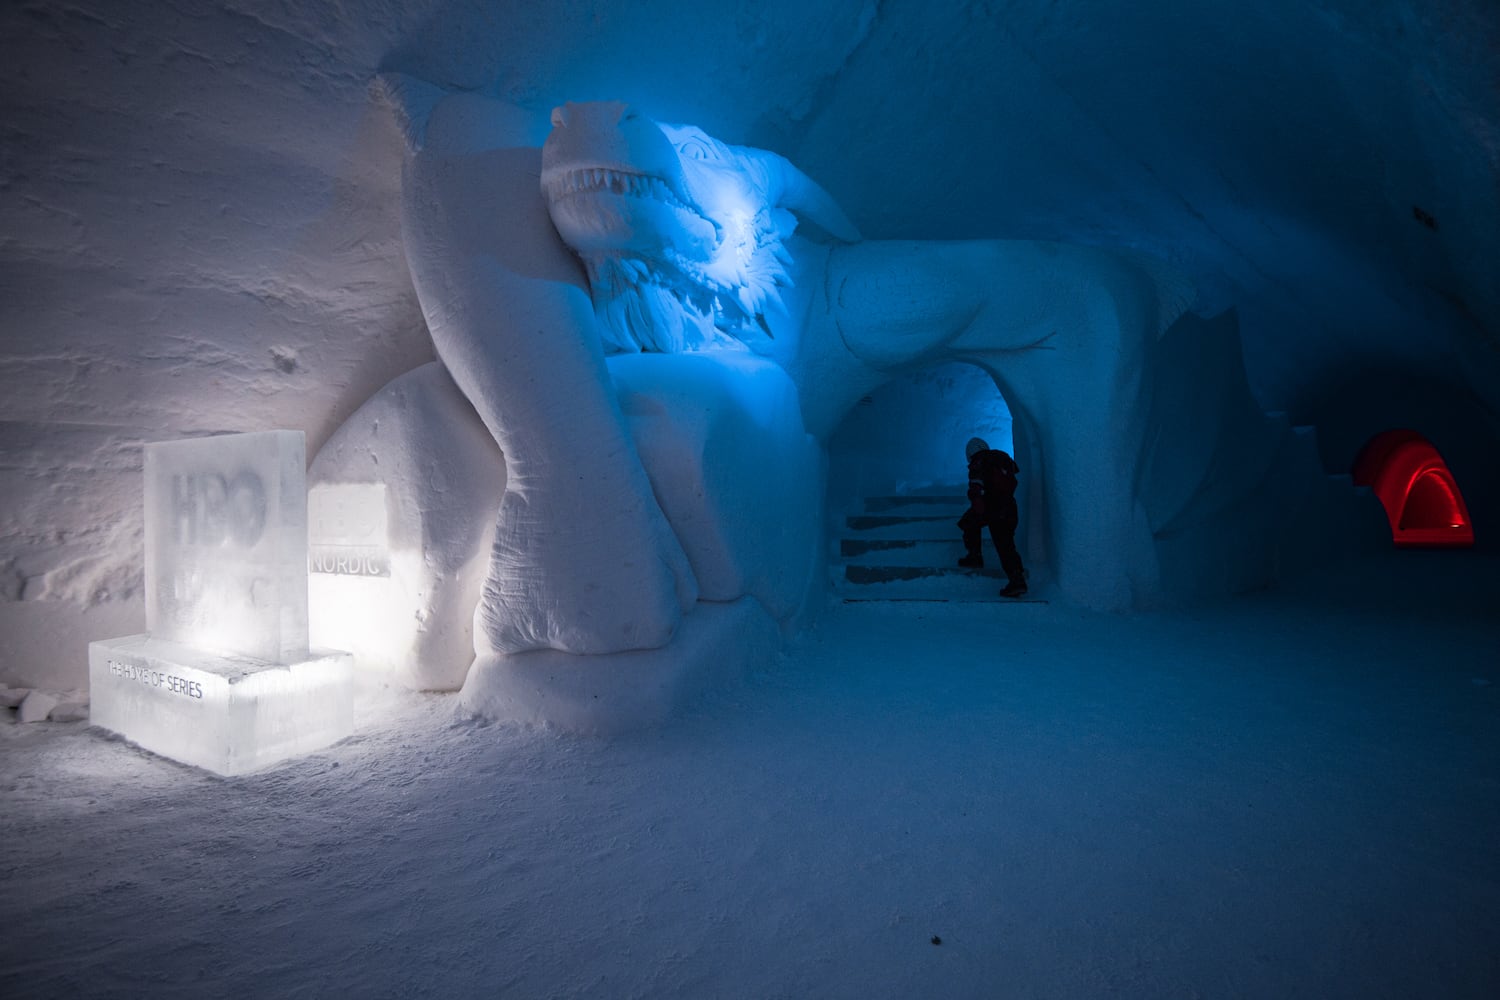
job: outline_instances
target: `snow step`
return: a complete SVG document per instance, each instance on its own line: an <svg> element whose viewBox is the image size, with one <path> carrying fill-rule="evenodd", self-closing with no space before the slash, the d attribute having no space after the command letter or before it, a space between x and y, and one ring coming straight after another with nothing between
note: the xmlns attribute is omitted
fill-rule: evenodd
<svg viewBox="0 0 1500 1000"><path fill-rule="evenodd" d="M878 542L907 543L932 543L945 541L958 543L961 550L961 534L957 526L958 516L957 512L951 517L926 519L919 521L899 520L894 523L854 530L846 528L840 539L872 544Z"/></svg>
<svg viewBox="0 0 1500 1000"><path fill-rule="evenodd" d="M998 569L952 567L921 565L845 565L845 577L849 582L857 584L869 584L959 576L975 576L998 579L1002 576Z"/></svg>
<svg viewBox="0 0 1500 1000"><path fill-rule="evenodd" d="M869 515L850 516L846 520L847 525L851 530L861 531L910 524L945 522L953 524L959 515L947 513L938 515L918 516Z"/></svg>
<svg viewBox="0 0 1500 1000"><path fill-rule="evenodd" d="M939 603L968 604L977 603L1046 605L1048 600L1030 597L1008 598L996 596L983 598L928 596L912 596L908 597L896 596L846 596L841 599L843 604L862 603Z"/></svg>
<svg viewBox="0 0 1500 1000"><path fill-rule="evenodd" d="M933 495L916 495L869 497L864 499L864 509L867 514L876 514L909 507L923 507L942 506L962 509L967 507L968 503L967 497L962 494L935 494Z"/></svg>
<svg viewBox="0 0 1500 1000"><path fill-rule="evenodd" d="M940 571L923 575L921 567L846 567L860 583L842 573L832 581L834 593L841 599L895 600L914 601L920 600L977 601L998 601L1006 580L1000 571ZM877 571L866 574L865 570Z"/></svg>
<svg viewBox="0 0 1500 1000"><path fill-rule="evenodd" d="M919 539L915 538L887 539L841 538L839 553L847 564L875 565L880 564L909 566L913 565L934 566L956 565L957 559L965 554L960 536L955 530L940 538Z"/></svg>
<svg viewBox="0 0 1500 1000"><path fill-rule="evenodd" d="M909 548L921 545L933 544L933 540L913 539L867 539L843 538L840 543L840 551L843 556L856 556L871 552Z"/></svg>

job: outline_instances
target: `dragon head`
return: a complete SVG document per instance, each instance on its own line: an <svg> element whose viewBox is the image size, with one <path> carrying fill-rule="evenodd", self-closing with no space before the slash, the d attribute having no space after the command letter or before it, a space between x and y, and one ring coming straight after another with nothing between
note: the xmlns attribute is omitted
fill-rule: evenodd
<svg viewBox="0 0 1500 1000"><path fill-rule="evenodd" d="M786 241L796 227L798 213L841 240L858 241L858 232L826 192L778 154L725 144L695 127L659 124L618 102L568 103L552 111L552 129L543 147L542 188L555 229L586 265L594 302L610 349L674 351L750 343L770 333L763 314L790 282Z"/></svg>

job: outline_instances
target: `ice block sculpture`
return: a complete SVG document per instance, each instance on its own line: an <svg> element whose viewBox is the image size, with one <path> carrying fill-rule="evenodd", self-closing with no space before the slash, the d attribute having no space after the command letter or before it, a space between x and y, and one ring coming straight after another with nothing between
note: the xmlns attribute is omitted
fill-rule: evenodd
<svg viewBox="0 0 1500 1000"><path fill-rule="evenodd" d="M270 431L146 445L145 454L146 634L90 643L91 722L163 755L225 775L244 773L330 744L352 733L353 657L347 652L308 649L308 563L305 449L302 432Z"/></svg>

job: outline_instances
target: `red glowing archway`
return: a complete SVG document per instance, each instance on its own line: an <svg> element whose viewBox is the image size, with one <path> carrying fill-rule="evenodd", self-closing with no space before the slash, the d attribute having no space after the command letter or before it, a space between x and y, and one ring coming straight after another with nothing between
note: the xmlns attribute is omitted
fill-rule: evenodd
<svg viewBox="0 0 1500 1000"><path fill-rule="evenodd" d="M1411 430L1390 430L1375 436L1363 448L1353 468L1354 485L1370 486L1385 508L1396 546L1439 546L1468 547L1474 544L1473 528L1462 495L1451 472L1435 447L1420 434Z"/></svg>

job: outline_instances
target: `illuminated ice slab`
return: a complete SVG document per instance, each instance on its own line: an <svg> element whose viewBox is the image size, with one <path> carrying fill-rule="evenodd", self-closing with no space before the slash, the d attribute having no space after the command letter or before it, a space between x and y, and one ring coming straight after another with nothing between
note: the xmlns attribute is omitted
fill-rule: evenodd
<svg viewBox="0 0 1500 1000"><path fill-rule="evenodd" d="M305 445L301 431L265 431L150 444L145 446L145 567L147 632L156 638L229 655L247 656L273 663L294 663L306 658L308 647L307 580L307 511Z"/></svg>
<svg viewBox="0 0 1500 1000"><path fill-rule="evenodd" d="M147 750L224 775L242 774L331 745L353 732L353 657L347 652L315 650L298 663L277 664L242 656L227 656L141 635L91 642L89 648L91 723L112 730Z"/></svg>
<svg viewBox="0 0 1500 1000"><path fill-rule="evenodd" d="M308 650L308 519L304 438L301 431L268 431L150 444L144 449L146 634L90 643L90 721L160 754L228 776L242 773L333 744L353 729L353 656L345 651Z"/></svg>

